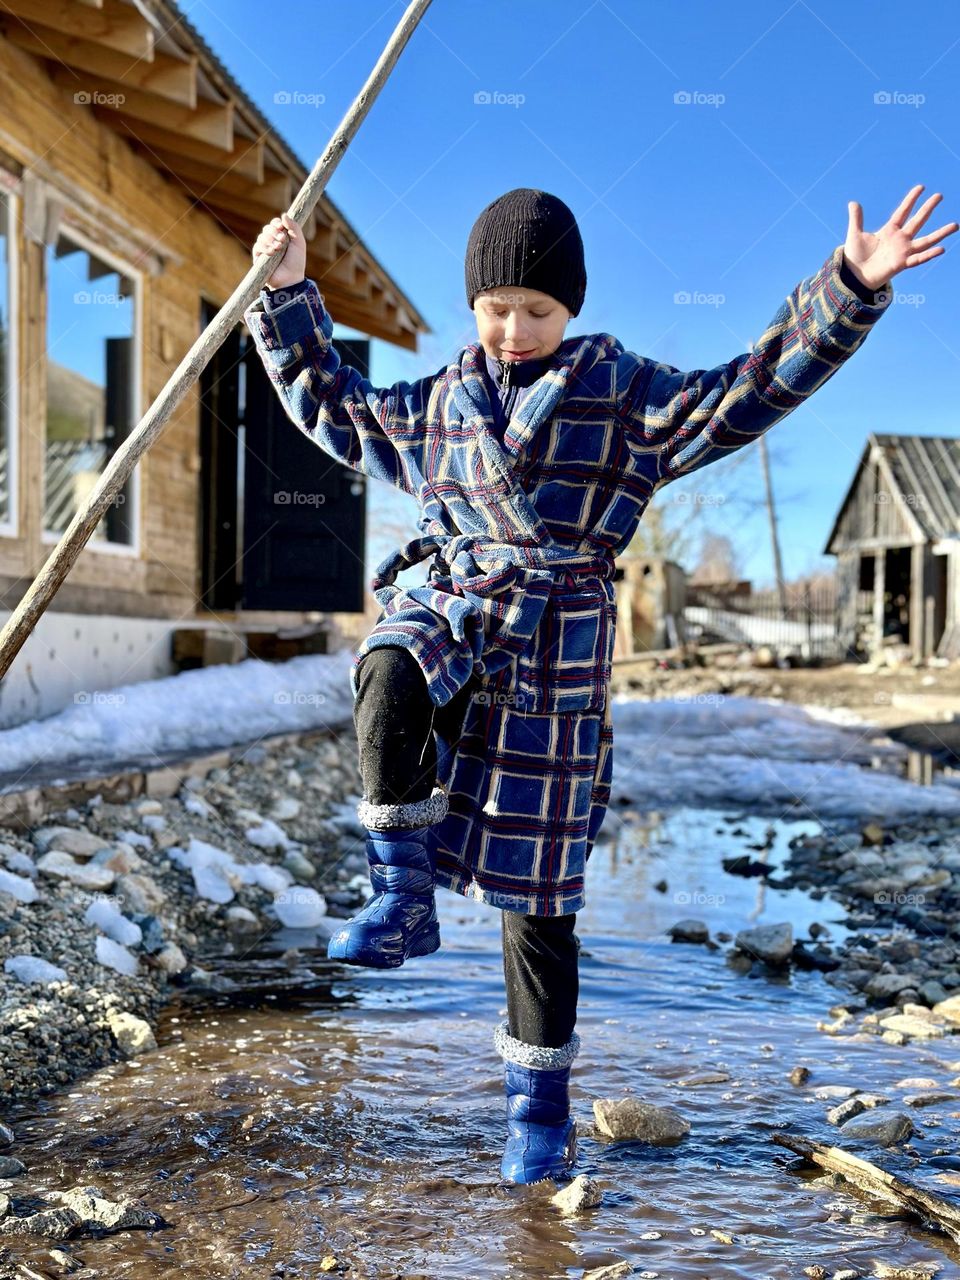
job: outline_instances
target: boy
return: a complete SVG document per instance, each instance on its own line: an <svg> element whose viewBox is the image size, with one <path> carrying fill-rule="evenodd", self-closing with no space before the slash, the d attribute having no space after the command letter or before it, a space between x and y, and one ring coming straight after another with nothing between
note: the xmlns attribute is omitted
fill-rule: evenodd
<svg viewBox="0 0 960 1280"><path fill-rule="evenodd" d="M610 334L563 337L583 303L586 281L582 240L572 212L558 197L527 187L508 192L484 208L470 233L465 262L466 293L479 336L432 376L380 390L340 361L331 345L332 323L315 282L306 278L302 230L286 213L263 228L253 254L287 251L245 320L291 420L332 457L417 497L422 534L381 564L371 586L384 611L356 654L351 674L365 795L360 810L375 894L331 939L329 954L348 963L388 967L440 945L434 897L436 883L501 908L508 1019L494 1030L494 1044L504 1060L509 1132L500 1172L510 1182L531 1182L568 1171L576 1150L567 1086L578 1048L576 911L584 904L584 870L610 796L613 734L607 693L615 635L614 557L627 545L655 489L754 440L826 381L859 346L890 303L892 275L944 252L933 246L959 224L912 241L940 196L935 194L907 221L920 187L914 187L879 233L863 233L860 207L851 201L846 242L789 294L752 350L712 370L685 372L630 353ZM433 556L425 585L400 589L397 572Z"/></svg>

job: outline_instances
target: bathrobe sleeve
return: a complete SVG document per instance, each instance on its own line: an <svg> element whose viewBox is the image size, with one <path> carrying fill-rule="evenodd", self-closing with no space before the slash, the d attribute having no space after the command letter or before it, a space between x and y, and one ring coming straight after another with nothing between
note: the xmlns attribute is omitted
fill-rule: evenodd
<svg viewBox="0 0 960 1280"><path fill-rule="evenodd" d="M726 456L757 438L813 393L857 350L893 299L890 281L875 292L866 289L843 262L843 245L838 245L815 275L802 280L785 299L752 349L713 369L684 372L624 351L617 360L617 405L622 419L646 446L657 448L657 486Z"/></svg>
<svg viewBox="0 0 960 1280"><path fill-rule="evenodd" d="M288 290L264 290L244 313L245 321L268 374L290 419L320 448L347 467L390 484L416 496L422 483L423 424L435 375L410 383L402 381L383 389L378 389L355 368L342 363L332 341L333 323L315 281L309 278Z"/></svg>

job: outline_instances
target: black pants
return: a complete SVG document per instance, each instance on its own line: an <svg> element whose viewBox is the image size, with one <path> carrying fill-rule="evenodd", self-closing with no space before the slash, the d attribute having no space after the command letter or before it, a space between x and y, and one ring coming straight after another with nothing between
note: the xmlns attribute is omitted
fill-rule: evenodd
<svg viewBox="0 0 960 1280"><path fill-rule="evenodd" d="M431 700L421 668L407 649L391 645L373 649L362 659L358 671L354 717L359 749L359 764L366 800L375 804L407 802L427 798L436 782L437 771L436 732L455 747L476 682L470 682L441 708ZM502 910L503 959L510 1035L530 1044L556 1048L567 1043L575 1026L578 997L578 943L574 933L575 913L550 917Z"/></svg>

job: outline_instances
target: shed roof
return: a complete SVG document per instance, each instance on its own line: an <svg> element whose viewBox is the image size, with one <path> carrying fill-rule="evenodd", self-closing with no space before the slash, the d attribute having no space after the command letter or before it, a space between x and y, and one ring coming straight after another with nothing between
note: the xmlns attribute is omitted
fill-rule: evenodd
<svg viewBox="0 0 960 1280"><path fill-rule="evenodd" d="M830 552L848 506L852 502L865 468L876 455L892 485L924 538L932 541L960 537L960 438L870 432L861 458L838 512L825 545L825 554Z"/></svg>
<svg viewBox="0 0 960 1280"><path fill-rule="evenodd" d="M53 81L76 91L79 71L97 117L119 132L153 166L170 175L224 227L251 246L262 225L288 207L310 171L223 64L173 0L0 0L0 31L9 40L46 62ZM319 283L332 315L339 322L414 351L419 333L431 332L425 320L363 242L339 208L324 193L304 225L308 248L307 273Z"/></svg>

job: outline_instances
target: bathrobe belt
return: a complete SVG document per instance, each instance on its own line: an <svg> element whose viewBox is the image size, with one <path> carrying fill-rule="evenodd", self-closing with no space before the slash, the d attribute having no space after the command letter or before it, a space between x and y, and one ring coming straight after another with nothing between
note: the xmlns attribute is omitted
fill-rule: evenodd
<svg viewBox="0 0 960 1280"><path fill-rule="evenodd" d="M431 589L459 596L487 620L489 644L479 668L493 674L529 645L552 592L561 587L576 587L586 576L605 580L613 578L616 569L612 555L592 552L579 553L558 544L506 543L488 535L444 534L415 538L391 554L378 568L370 586L380 604L395 609L405 589L394 585L398 573L434 555L426 588L407 588L408 593L420 601Z"/></svg>

